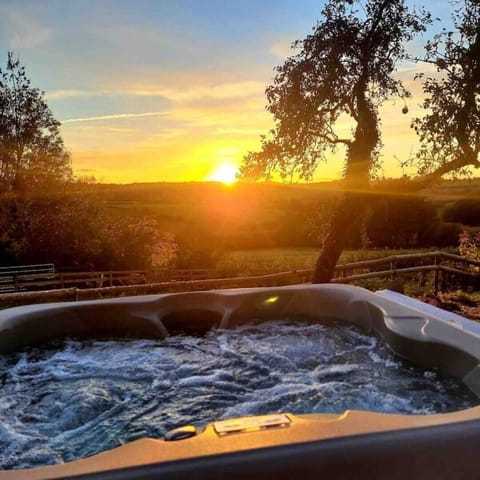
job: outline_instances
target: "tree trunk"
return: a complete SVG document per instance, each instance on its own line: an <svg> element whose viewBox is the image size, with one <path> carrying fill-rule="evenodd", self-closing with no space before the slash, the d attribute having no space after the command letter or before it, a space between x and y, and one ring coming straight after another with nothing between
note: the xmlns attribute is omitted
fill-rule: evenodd
<svg viewBox="0 0 480 480"><path fill-rule="evenodd" d="M311 283L322 283L329 282L333 275L335 267L344 248L347 240L353 233L358 231L364 216L368 201L369 181L370 172L373 162L375 149L378 144L380 136L378 129L378 121L375 108L366 97L367 83L365 79L358 84L355 92L357 111L357 125L354 140L349 146L345 175L345 193L333 216L328 233L317 261L316 267Z"/></svg>
<svg viewBox="0 0 480 480"><path fill-rule="evenodd" d="M326 283L330 281L334 273L335 268L341 254L344 249L348 239L358 232L368 203L366 195L355 193L346 192L335 212L330 225L329 232L325 240L320 254L317 260L316 267L313 277L312 283Z"/></svg>

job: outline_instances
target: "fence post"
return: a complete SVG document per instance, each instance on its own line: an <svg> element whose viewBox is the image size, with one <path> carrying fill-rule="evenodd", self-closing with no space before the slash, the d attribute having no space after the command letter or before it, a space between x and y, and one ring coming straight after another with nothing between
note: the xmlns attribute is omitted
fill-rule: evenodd
<svg viewBox="0 0 480 480"><path fill-rule="evenodd" d="M17 292L19 291L18 278L17 274L16 276L15 274L13 277L14 290Z"/></svg>
<svg viewBox="0 0 480 480"><path fill-rule="evenodd" d="M391 281L395 280L396 274L396 261L394 260L390 262L391 272Z"/></svg>
<svg viewBox="0 0 480 480"><path fill-rule="evenodd" d="M60 274L60 285L62 289L65 287L64 276L63 272L61 273Z"/></svg>
<svg viewBox="0 0 480 480"><path fill-rule="evenodd" d="M109 286L112 287L113 285L113 275L112 271L109 271Z"/></svg>
<svg viewBox="0 0 480 480"><path fill-rule="evenodd" d="M440 264L439 266L440 261L437 255L435 255L434 258L434 267L435 265L434 272L434 295L437 295L439 290L440 276L440 268L439 270Z"/></svg>

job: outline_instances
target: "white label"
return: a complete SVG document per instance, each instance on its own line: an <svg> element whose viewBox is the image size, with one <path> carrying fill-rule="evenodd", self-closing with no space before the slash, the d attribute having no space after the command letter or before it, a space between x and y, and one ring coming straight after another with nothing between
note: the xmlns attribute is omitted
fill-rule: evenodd
<svg viewBox="0 0 480 480"><path fill-rule="evenodd" d="M290 425L291 421L285 414L272 414L274 415L269 415L237 418L233 419L215 422L213 424L215 431L219 434L224 434L238 432L252 431L274 427L285 427Z"/></svg>

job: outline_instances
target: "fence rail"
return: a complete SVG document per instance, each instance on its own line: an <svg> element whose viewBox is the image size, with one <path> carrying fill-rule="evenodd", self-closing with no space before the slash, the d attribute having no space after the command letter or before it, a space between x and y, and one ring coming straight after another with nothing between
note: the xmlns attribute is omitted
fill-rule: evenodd
<svg viewBox="0 0 480 480"><path fill-rule="evenodd" d="M13 275L18 274L23 274L46 273L54 273L55 269L54 268L54 264L37 264L35 265L12 266L4 267L0 267L0 277Z"/></svg>
<svg viewBox="0 0 480 480"><path fill-rule="evenodd" d="M0 267L0 293L6 293L14 291L19 291L24 289L22 283L25 282L45 281L53 278L55 274L55 269L53 264L38 264L34 265L13 266L5 267Z"/></svg>
<svg viewBox="0 0 480 480"><path fill-rule="evenodd" d="M0 305L13 304L23 304L38 301L58 300L62 301L104 298L126 295L134 295L228 288L275 286L310 282L314 269L304 269L285 272L221 278L220 271L197 269L174 271L178 276L170 275L167 280L153 283L147 283L147 271L87 272L57 273L54 280L37 281L30 284L37 287L59 285L58 277L63 288L49 290L0 293ZM404 255L398 255L338 265L332 283L350 283L377 278L387 278L393 280L400 276L433 273L433 288L435 293L447 287L447 275L473 278L480 289L480 261L468 260L460 256L443 252L429 252ZM130 282L125 285L113 286L116 281ZM389 269L371 270L388 264ZM79 281L83 282L85 289L78 286ZM420 265L412 265L412 263L423 263Z"/></svg>
<svg viewBox="0 0 480 480"><path fill-rule="evenodd" d="M86 272L60 272L54 273L53 264L52 269L48 270L26 268L22 269L12 268L9 274L2 274L0 270L0 293L8 293L26 291L31 290L62 289L69 286L81 288L98 288L107 286L137 284L146 283L147 279L147 272L138 270L112 271ZM6 272L8 267L4 267Z"/></svg>

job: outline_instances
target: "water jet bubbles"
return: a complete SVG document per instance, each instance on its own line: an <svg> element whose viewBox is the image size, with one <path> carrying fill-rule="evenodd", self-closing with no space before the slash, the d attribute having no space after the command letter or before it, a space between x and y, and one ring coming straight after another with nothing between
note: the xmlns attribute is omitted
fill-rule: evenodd
<svg viewBox="0 0 480 480"><path fill-rule="evenodd" d="M288 411L293 414L330 412L339 413L351 408L396 413L444 413L477 405L477 398L458 381L413 368L393 355L383 343L352 326L337 324L328 326L301 321L284 320L245 325L229 330L213 330L203 337L173 336L163 340L102 341L67 341L55 346L3 357L0 362L0 394L3 400L0 406L0 468L21 468L77 459L107 450L141 437L159 438L172 428L188 424L202 425L222 418Z"/></svg>

